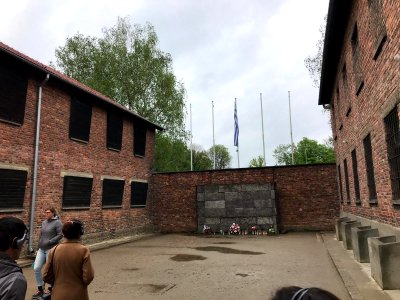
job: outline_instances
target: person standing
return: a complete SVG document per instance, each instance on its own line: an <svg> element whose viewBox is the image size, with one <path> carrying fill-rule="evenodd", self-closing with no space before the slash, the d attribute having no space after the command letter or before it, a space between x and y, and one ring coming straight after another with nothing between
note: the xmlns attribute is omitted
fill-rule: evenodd
<svg viewBox="0 0 400 300"><path fill-rule="evenodd" d="M89 299L87 288L94 278L94 272L91 261L90 254L90 250L82 244L81 237L84 232L84 226L82 222L78 220L73 220L64 223L62 230L65 240L50 251L47 263L44 268L43 275L44 281L53 285L51 296L53 300L68 300L72 299L87 300Z"/></svg>
<svg viewBox="0 0 400 300"><path fill-rule="evenodd" d="M40 234L39 238L38 249L34 263L34 270L37 286L38 288L36 292L32 297L34 299L38 299L42 296L46 294L51 293L51 285L48 286L48 291L44 292L44 284L42 274L42 269L47 260L48 254L50 249L59 243L62 238L62 224L59 218L55 209L51 207L45 210L45 220L42 222Z"/></svg>
<svg viewBox="0 0 400 300"><path fill-rule="evenodd" d="M17 300L24 300L27 288L27 281L23 274L21 269L16 262L19 257L24 243L28 237L28 231L26 226L21 219L13 217L2 217L0 220L0 300L6 300L10 299Z"/></svg>

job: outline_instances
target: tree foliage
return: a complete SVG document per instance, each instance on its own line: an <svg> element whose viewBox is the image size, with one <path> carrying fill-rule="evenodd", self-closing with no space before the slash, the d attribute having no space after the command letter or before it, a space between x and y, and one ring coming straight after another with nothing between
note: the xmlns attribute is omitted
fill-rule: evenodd
<svg viewBox="0 0 400 300"><path fill-rule="evenodd" d="M313 80L313 83L315 87L319 87L320 83L321 72L322 66L323 51L325 35L325 30L326 26L327 16L325 16L323 24L321 25L319 29L321 36L317 43L316 42L317 49L317 53L313 55L308 56L304 61L305 65L309 72L310 76Z"/></svg>
<svg viewBox="0 0 400 300"><path fill-rule="evenodd" d="M250 160L249 167L263 167L265 164L264 157L260 155L259 156Z"/></svg>
<svg viewBox="0 0 400 300"><path fill-rule="evenodd" d="M157 172L166 172L189 171L190 169L190 151L184 142L180 140L174 139L167 135L163 134L156 134L155 160L155 166L154 170Z"/></svg>
<svg viewBox="0 0 400 300"><path fill-rule="evenodd" d="M324 144L320 144L316 141L305 137L294 147L294 164L306 164L329 163L335 163L335 155L334 150L328 139L328 141ZM292 165L292 151L290 143L285 145L279 145L274 151L274 156L277 161L279 165Z"/></svg>
<svg viewBox="0 0 400 300"><path fill-rule="evenodd" d="M204 150L201 146L197 145L193 145L193 170L196 171L209 170L213 168L213 161L209 158L208 153L208 152Z"/></svg>
<svg viewBox="0 0 400 300"><path fill-rule="evenodd" d="M230 167L231 159L231 157L228 150L225 146L217 144L217 145L211 147L208 151L208 156L212 162L213 165L214 159L214 147L215 149L215 169L225 169Z"/></svg>
<svg viewBox="0 0 400 300"><path fill-rule="evenodd" d="M185 108L185 90L183 84L177 80L173 72L171 55L158 49L158 38L153 26L148 23L144 26L137 24L131 25L127 18L118 18L117 24L110 28L103 28L103 37L98 38L84 35L78 33L71 37L67 38L65 45L55 50L56 62L51 64L67 75L114 99L153 122L169 130L167 134L175 138L183 138L185 134L184 126Z"/></svg>

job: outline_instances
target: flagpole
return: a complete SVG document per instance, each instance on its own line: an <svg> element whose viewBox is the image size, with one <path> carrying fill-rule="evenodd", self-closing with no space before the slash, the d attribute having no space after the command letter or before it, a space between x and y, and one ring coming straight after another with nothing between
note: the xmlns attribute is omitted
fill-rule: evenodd
<svg viewBox="0 0 400 300"><path fill-rule="evenodd" d="M289 90L288 92L289 106L289 110L290 126L290 132L291 140L292 156L292 165L294 165L294 146L293 139L292 128L291 111L290 93L290 92Z"/></svg>
<svg viewBox="0 0 400 300"><path fill-rule="evenodd" d="M266 162L265 149L264 132L263 116L263 112L262 97L262 93L260 93L260 97L261 111L262 130L262 134L263 148L264 165L265 166L266 166Z"/></svg>
<svg viewBox="0 0 400 300"><path fill-rule="evenodd" d="M215 171L216 168L216 155L215 142L214 125L214 103L212 100L212 119L213 135L213 167Z"/></svg>
<svg viewBox="0 0 400 300"><path fill-rule="evenodd" d="M191 152L191 171L193 171L193 142L192 125L192 106L190 102L190 136L191 142L190 140L191 146L190 145Z"/></svg>
<svg viewBox="0 0 400 300"><path fill-rule="evenodd" d="M236 152L237 152L238 168L240 168L239 151L239 143L238 139L239 135L238 121L237 114L237 100L235 97L235 110L234 114L235 122L235 135L237 134L237 140L235 142L237 147ZM236 132L237 129L237 133Z"/></svg>

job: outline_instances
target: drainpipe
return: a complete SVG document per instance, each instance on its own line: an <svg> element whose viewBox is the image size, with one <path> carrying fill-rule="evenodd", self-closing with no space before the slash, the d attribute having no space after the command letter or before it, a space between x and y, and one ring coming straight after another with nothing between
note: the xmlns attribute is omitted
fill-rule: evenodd
<svg viewBox="0 0 400 300"><path fill-rule="evenodd" d="M35 149L34 156L33 184L32 189L32 200L31 204L30 225L30 232L28 249L31 254L34 250L32 246L34 235L34 228L35 212L36 192L37 182L38 160L39 149L40 133L41 107L42 97L42 90L44 86L50 78L50 74L47 74L45 79L41 83L39 87L38 94L37 118L36 123Z"/></svg>

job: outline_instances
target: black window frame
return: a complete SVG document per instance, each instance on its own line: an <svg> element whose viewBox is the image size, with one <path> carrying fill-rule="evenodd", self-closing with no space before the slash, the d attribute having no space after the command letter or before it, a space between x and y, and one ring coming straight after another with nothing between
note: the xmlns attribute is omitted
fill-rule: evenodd
<svg viewBox="0 0 400 300"><path fill-rule="evenodd" d="M115 111L111 110L107 112L107 148L111 150L117 151L121 151L122 146L123 126L123 118L121 114Z"/></svg>
<svg viewBox="0 0 400 300"><path fill-rule="evenodd" d="M133 123L134 129L134 134L133 138L134 146L133 144L134 151L134 155L140 157L145 157L146 150L147 132L147 128L144 123L144 122L137 121Z"/></svg>
<svg viewBox="0 0 400 300"><path fill-rule="evenodd" d="M125 180L121 179L117 179L105 178L101 181L103 181L102 188L102 207L105 208L121 208L122 206L124 192L125 184Z"/></svg>
<svg viewBox="0 0 400 300"><path fill-rule="evenodd" d="M356 22L353 27L352 35L351 36L351 40L353 63L353 70L355 82L355 86L356 96L358 96L361 92L364 86L364 79L361 62L361 50L359 40L358 27Z"/></svg>
<svg viewBox="0 0 400 300"><path fill-rule="evenodd" d="M0 121L14 125L22 126L24 122L28 84L28 76L23 73L22 71L18 71L10 66L7 66L3 64L0 64Z"/></svg>
<svg viewBox="0 0 400 300"><path fill-rule="evenodd" d="M71 175L65 175L64 178L63 188L62 205L62 209L90 209L92 191L93 185L93 177L87 177ZM70 200L72 203L70 204Z"/></svg>
<svg viewBox="0 0 400 300"><path fill-rule="evenodd" d="M338 174L339 186L339 191L340 203L343 203L343 193L342 180L340 164L337 167Z"/></svg>
<svg viewBox="0 0 400 300"><path fill-rule="evenodd" d="M349 203L351 202L350 195L349 178L348 173L347 159L344 159L343 163L344 169L345 180L346 196L346 200L347 204L351 204Z"/></svg>
<svg viewBox="0 0 400 300"><path fill-rule="evenodd" d="M76 97L72 97L71 100L70 114L69 135L70 139L79 141L84 142L89 142L90 136L91 123L92 115L92 104L87 101L83 101Z"/></svg>
<svg viewBox="0 0 400 300"><path fill-rule="evenodd" d="M11 169L5 168L0 168L0 210L23 210L25 196L28 171L24 170Z"/></svg>
<svg viewBox="0 0 400 300"><path fill-rule="evenodd" d="M136 181L132 181L131 184L131 201L130 205L132 208L141 207L146 207L147 203L148 186L148 182Z"/></svg>
<svg viewBox="0 0 400 300"><path fill-rule="evenodd" d="M366 172L367 178L367 182L369 197L369 203L372 204L377 204L377 196L375 180L374 169L373 159L372 154L372 149L371 136L369 133L363 140L364 151L365 159Z"/></svg>
<svg viewBox="0 0 400 300"><path fill-rule="evenodd" d="M358 166L356 150L355 148L351 153L352 161L353 175L354 187L355 197L355 201L356 205L360 205L361 203L360 190L359 183Z"/></svg>
<svg viewBox="0 0 400 300"><path fill-rule="evenodd" d="M390 170L390 176L392 196L392 200L394 204L400 204L400 142L399 121L398 110L396 105L386 116L384 119L385 129L385 135L387 150L387 157Z"/></svg>

